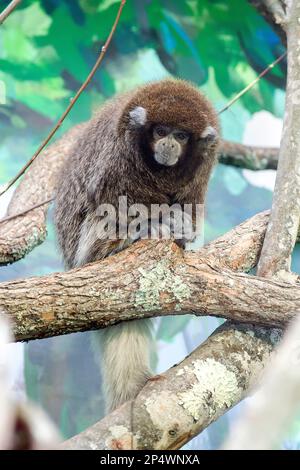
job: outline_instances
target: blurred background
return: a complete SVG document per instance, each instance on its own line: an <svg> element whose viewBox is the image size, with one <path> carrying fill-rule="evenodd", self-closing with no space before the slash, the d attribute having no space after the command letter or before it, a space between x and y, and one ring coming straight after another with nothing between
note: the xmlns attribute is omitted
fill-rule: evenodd
<svg viewBox="0 0 300 470"><path fill-rule="evenodd" d="M79 122L89 119L93 113L107 98L144 82L174 76L194 81L219 110L237 93L248 84L270 63L284 51L280 40L265 21L243 0L127 0L120 22L103 64L88 88L82 95L62 127L60 134ZM25 0L0 28L0 79L2 94L0 101L0 185L8 181L31 156L65 108L89 72L111 28L119 4L118 0ZM104 416L100 391L101 379L90 346L90 332L9 345L11 366L11 390L17 400L24 400L28 397L41 404L58 426L66 438L78 433ZM275 177L274 170L254 172L218 164L211 179L206 208L205 241L214 239L257 212L270 208ZM223 138L252 145L279 146L284 108L286 64L282 62L241 99L221 116ZM212 318L196 318L192 316L158 318L154 327L159 354L152 359L159 373L182 359L206 338L223 321ZM48 239L19 262L0 268L0 281L47 274L63 269L55 238L50 209L48 219ZM214 449L219 447L243 404L241 404L216 422L185 447L193 449ZM281 448L300 449L300 419L295 419L294 425ZM299 248L295 248L293 271L300 272ZM4 215L12 190L0 202L0 215ZM0 10L9 2L0 0Z"/></svg>

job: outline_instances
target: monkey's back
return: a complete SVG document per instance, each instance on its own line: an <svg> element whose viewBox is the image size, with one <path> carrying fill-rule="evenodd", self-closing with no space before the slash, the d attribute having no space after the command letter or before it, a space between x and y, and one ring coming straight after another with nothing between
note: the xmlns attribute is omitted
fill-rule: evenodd
<svg viewBox="0 0 300 470"><path fill-rule="evenodd" d="M120 107L115 105L115 100L110 100L86 125L79 136L60 172L56 187L54 220L59 244L62 252L66 268L70 269L75 266L75 259L82 225L91 210L94 192L105 194L105 203L115 204L116 196L113 189L120 184L120 174L122 170L118 162L120 152L125 151L120 146L120 142L116 134ZM118 96L118 103L130 99L130 94Z"/></svg>

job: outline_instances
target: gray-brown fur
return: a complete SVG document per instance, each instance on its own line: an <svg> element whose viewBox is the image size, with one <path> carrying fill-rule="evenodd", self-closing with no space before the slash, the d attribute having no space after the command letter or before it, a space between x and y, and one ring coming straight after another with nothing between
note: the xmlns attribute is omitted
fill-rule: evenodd
<svg viewBox="0 0 300 470"><path fill-rule="evenodd" d="M66 267L69 269L93 261L101 259L125 247L126 241L99 239L96 227L98 221L96 211L100 204L109 203L118 208L118 197L127 195L129 205L137 203L146 205L168 203L204 203L209 176L216 159L217 135L213 135L213 139L202 138L208 128L218 129L216 113L206 99L191 84L178 80L164 80L153 84L149 84L109 101L90 122L78 141L63 169L57 185L55 217L56 228ZM187 150L177 164L171 167L160 166L154 161L145 144L151 132L152 123L160 123L188 131L192 135ZM111 408L132 397L124 392L124 396L110 398ZM145 123L141 112L140 124L134 110L146 109ZM131 367L127 368L125 376L130 383ZM105 375L108 384L110 371L106 370ZM135 393L143 385L141 382L135 389ZM107 390L112 393L112 386L106 385ZM148 377L148 371L144 372L141 376ZM120 355L126 356L126 351L120 351ZM140 368L149 366L140 363ZM113 368L111 362L108 367Z"/></svg>

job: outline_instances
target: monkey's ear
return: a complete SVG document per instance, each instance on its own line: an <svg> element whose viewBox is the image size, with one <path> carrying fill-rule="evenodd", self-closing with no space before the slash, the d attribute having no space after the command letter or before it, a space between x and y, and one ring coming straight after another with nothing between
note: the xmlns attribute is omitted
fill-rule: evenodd
<svg viewBox="0 0 300 470"><path fill-rule="evenodd" d="M207 126L201 134L200 137L199 142L201 142L209 144L213 143L217 140L218 136L218 134L217 130L213 127L209 125L210 126Z"/></svg>
<svg viewBox="0 0 300 470"><path fill-rule="evenodd" d="M146 109L140 106L138 106L133 109L133 110L129 112L130 120L130 125L133 127L138 128L145 125L146 123L147 117L147 113Z"/></svg>

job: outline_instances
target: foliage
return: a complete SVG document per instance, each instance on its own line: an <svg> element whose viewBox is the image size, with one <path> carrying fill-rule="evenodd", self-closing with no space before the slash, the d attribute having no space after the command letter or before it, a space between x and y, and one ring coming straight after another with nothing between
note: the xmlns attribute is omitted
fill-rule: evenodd
<svg viewBox="0 0 300 470"><path fill-rule="evenodd" d="M252 80L257 73L280 54L282 47L277 37L252 8L239 0L223 1L207 1L133 0L127 2L112 47L109 51L104 64L68 120L68 126L88 118L96 106L113 93L146 80L169 74L192 80L200 86L208 84L212 73L223 100L227 100ZM77 88L87 75L103 42L107 36L117 8L115 0L94 1L88 0L58 2L54 0L31 1L27 0L10 16L0 30L0 78L7 86L7 105L0 108L1 126L7 127L9 135L13 128L22 134L49 127L49 120L53 121L62 113ZM263 108L274 113L274 84L284 87L284 74L281 67L277 67L254 89L242 98L241 102L251 113ZM7 2L0 0L0 8Z"/></svg>

